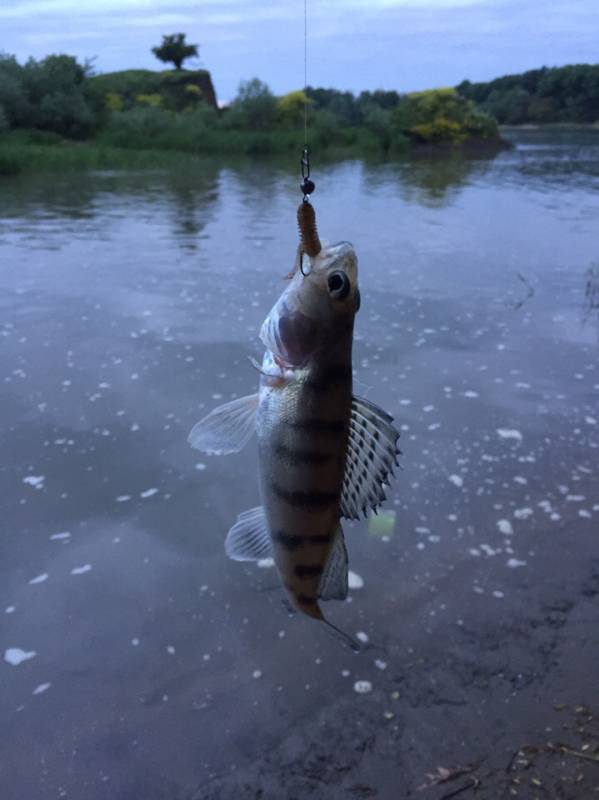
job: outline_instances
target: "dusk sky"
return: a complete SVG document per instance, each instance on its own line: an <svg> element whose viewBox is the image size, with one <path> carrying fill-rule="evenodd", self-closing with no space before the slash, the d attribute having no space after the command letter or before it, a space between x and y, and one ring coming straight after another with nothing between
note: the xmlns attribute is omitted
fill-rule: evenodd
<svg viewBox="0 0 599 800"><path fill-rule="evenodd" d="M309 0L309 84L354 90L385 88L403 91L455 84L463 79L482 80L541 66L599 61L599 0ZM0 7L0 49L21 59L63 52L94 59L96 70L102 72L128 68L163 68L149 51L165 33L186 32L189 41L200 44L200 65L211 71L219 99L231 100L241 80L257 77L267 82L278 95L299 87L303 82L303 0L31 0L2 0Z"/></svg>

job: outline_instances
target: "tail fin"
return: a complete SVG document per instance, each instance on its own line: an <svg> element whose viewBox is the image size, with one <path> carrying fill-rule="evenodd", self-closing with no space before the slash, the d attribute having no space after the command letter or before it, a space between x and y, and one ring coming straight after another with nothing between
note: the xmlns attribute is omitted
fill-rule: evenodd
<svg viewBox="0 0 599 800"><path fill-rule="evenodd" d="M327 629L338 641L340 640L344 645L349 647L353 652L357 653L361 652L362 649L359 643L348 634L333 624L323 616L322 619Z"/></svg>

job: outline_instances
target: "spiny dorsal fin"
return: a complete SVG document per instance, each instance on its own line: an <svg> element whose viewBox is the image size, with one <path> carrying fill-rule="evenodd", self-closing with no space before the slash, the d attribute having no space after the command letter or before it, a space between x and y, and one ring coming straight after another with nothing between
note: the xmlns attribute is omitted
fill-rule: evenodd
<svg viewBox="0 0 599 800"><path fill-rule="evenodd" d="M399 433L392 423L392 417L370 401L354 396L352 400L350 423L350 433L347 452L345 475L341 501L341 515L346 518L357 519L371 508L375 510L385 498L384 488L397 463Z"/></svg>

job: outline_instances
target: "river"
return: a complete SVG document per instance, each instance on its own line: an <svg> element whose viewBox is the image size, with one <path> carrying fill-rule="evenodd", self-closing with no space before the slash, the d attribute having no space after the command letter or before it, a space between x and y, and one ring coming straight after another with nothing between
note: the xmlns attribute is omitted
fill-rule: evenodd
<svg viewBox="0 0 599 800"><path fill-rule="evenodd" d="M259 326L284 285L298 243L294 212L300 197L293 163L207 161L183 174L162 171L23 176L0 182L1 425L0 502L0 796L9 800L206 800L439 797L439 786L418 792L438 766L470 768L492 800L503 796L510 753L562 723L554 706L596 702L599 576L599 132L510 132L515 147L491 159L421 159L396 163L355 160L321 164L314 152L315 204L322 238L352 241L359 255L362 307L357 318L354 357L357 391L391 412L401 430L402 468L379 521L345 524L353 586L347 603L328 605L330 618L365 644L356 656L307 618L288 617L273 568L228 561L222 543L237 513L258 504L255 443L236 456L206 458L185 443L190 427L214 405L256 390L257 376L248 356L260 357ZM592 771L565 797L590 797L597 781Z"/></svg>

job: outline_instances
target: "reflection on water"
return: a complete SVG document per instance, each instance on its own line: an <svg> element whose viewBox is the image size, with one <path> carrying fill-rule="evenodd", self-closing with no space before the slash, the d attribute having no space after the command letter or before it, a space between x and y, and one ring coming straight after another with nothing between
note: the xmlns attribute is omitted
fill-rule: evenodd
<svg viewBox="0 0 599 800"><path fill-rule="evenodd" d="M596 480L599 380L595 331L580 323L581 302L591 318L599 309L597 270L581 270L595 259L599 206L599 136L517 133L517 147L490 160L458 158L396 162L316 163L316 205L322 238L353 241L360 259L362 307L357 319L354 363L361 392L393 413L402 430L403 468L381 520L346 525L352 580L351 602L330 606L330 619L368 644L359 659L346 652L308 620L288 619L271 569L227 561L222 548L226 531L240 511L257 504L255 445L233 459L202 459L185 442L191 426L213 405L254 391L258 378L247 357L260 355L257 333L295 256L298 189L295 163L209 161L190 173L149 172L10 178L0 185L0 340L2 347L1 417L0 510L3 522L0 565L0 725L11 732L0 788L1 797L85 797L91 799L248 798L247 785L277 798L343 791L363 782L364 754L377 753L369 773L381 796L389 796L399 768L416 787L425 771L439 763L460 763L464 753L444 752L429 730L462 731L456 740L469 739L475 713L480 746L494 744L495 724L514 734L513 707L505 703L524 677L539 674L538 654L554 647L509 635L510 624L539 629L528 617L534 605L555 602L556 575L564 592L587 568L599 511ZM282 770L263 753L283 746L290 769ZM529 714L541 707L518 699ZM321 765L344 763L345 773Z"/></svg>
<svg viewBox="0 0 599 800"><path fill-rule="evenodd" d="M464 156L447 156L434 158L418 158L406 165L405 169L401 170L399 177L400 182L406 202L440 207L447 204L459 194L459 190L473 181L483 177L489 168L491 161L487 159L475 159Z"/></svg>

